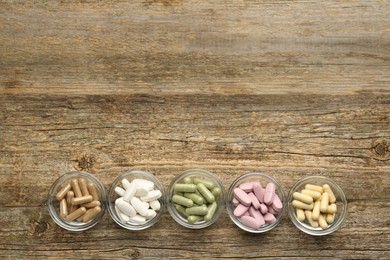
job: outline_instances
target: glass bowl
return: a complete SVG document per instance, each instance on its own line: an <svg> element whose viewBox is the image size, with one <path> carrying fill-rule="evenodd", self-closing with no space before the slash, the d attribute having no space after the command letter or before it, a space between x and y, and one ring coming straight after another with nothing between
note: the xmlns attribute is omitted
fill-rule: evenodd
<svg viewBox="0 0 390 260"><path fill-rule="evenodd" d="M226 205L229 216L234 223L240 228L245 231L253 233L263 233L271 230L277 226L280 222L286 208L285 197L284 191L282 187L275 179L268 175L263 173L255 173L246 173L239 177L230 185L227 196ZM234 193L234 189L238 187L244 183L248 183L250 182L259 182L264 190L268 183L273 183L275 186L275 193L279 198L283 205L282 209L278 211L273 223L266 223L259 228L255 228L249 227L243 224L234 214L235 206L233 200L235 197Z"/></svg>
<svg viewBox="0 0 390 260"><path fill-rule="evenodd" d="M94 175L84 172L73 171L64 174L57 179L52 185L49 191L47 199L47 204L50 215L57 225L67 230L72 231L83 231L91 228L97 224L101 219L104 214L106 208L105 203L106 193L103 185ZM89 220L84 223L81 219L77 220L68 221L64 216L61 216L60 209L60 203L55 196L66 186L73 180L79 180L83 178L86 182L86 184L92 184L96 189L97 195L99 198L100 205L97 206L100 207L100 211L96 211L96 215ZM69 217L72 206L68 202L66 207L69 214L67 214ZM90 210L87 207L86 210ZM67 196L65 196L66 201ZM82 205L77 207L82 207ZM95 197L92 198L95 200Z"/></svg>
<svg viewBox="0 0 390 260"><path fill-rule="evenodd" d="M184 227L192 229L200 229L205 228L211 225L216 222L222 213L224 208L225 202L225 190L223 186L218 177L208 171L201 169L189 169L178 175L174 178L170 184L168 191L166 200L167 202L167 207L170 214L176 222ZM207 181L213 183L215 187L219 189L219 195L215 196L216 207L214 213L211 218L207 221L201 219L192 223L188 221L187 217L178 211L175 204L172 199L175 194L174 188L175 184L180 183L185 183L185 180L191 179L193 182L195 178L199 178ZM206 204L210 207L211 203L205 200ZM198 187L196 192L200 194ZM193 206L197 206L195 202Z"/></svg>
<svg viewBox="0 0 390 260"><path fill-rule="evenodd" d="M308 234L316 236L320 236L330 234L334 232L339 229L346 218L348 209L348 203L345 195L342 189L336 182L329 178L321 176L311 176L300 180L294 184L289 193L288 198L288 213L291 220L296 227L302 231ZM323 186L324 184L328 184L333 192L336 198L336 202L337 210L334 219L333 223L329 225L327 229L322 229L321 227L313 228L306 220L303 222L299 221L297 216L296 209L292 204L294 192L299 192L304 189L306 184L310 184L314 185Z"/></svg>
<svg viewBox="0 0 390 260"><path fill-rule="evenodd" d="M165 209L165 204L164 206L165 198L165 194L163 186L159 180L152 174L148 172L139 170L133 170L125 173L116 178L112 184L107 195L108 211L112 219L120 226L126 229L131 230L143 230L149 228L158 222L162 215ZM159 209L155 211L156 215L152 218L145 221L141 223L136 223L132 220L127 221L120 217L115 207L115 201L120 197L115 191L116 187L123 187L122 183L123 179L127 179L130 183L136 179L143 179L154 183L154 190L160 190L161 196L158 200L160 205Z"/></svg>

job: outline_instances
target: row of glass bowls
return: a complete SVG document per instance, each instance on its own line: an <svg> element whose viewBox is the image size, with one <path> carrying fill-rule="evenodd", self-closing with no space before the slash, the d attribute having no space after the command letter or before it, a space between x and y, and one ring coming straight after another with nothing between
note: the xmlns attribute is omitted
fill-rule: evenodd
<svg viewBox="0 0 390 260"><path fill-rule="evenodd" d="M247 232L256 233L262 233L273 229L279 224L286 209L291 220L295 226L307 234L319 236L329 234L339 229L346 217L347 211L347 201L343 190L332 180L326 177L318 176L313 176L305 178L297 182L291 189L287 199L282 187L275 179L268 175L263 173L248 173L241 176L232 183L227 193L218 177L208 171L200 169L190 169L176 176L172 181L167 192L164 192L163 186L160 182L153 174L143 171L136 170L122 174L112 183L107 196L104 188L102 184L96 177L91 174L83 172L70 172L63 175L54 182L49 191L48 198L48 207L50 215L57 224L63 228L72 231L81 231L86 230L96 225L102 217L107 207L110 215L115 222L124 228L131 230L142 230L150 227L157 223L163 213L167 209L176 222L185 227L193 229L200 229L211 225L216 222L222 213L225 206L232 221L239 227ZM242 224L233 214L234 208L232 201L234 196L233 190L241 184L245 182L254 182L259 181L263 186L270 182L274 183L276 187L276 193L280 198L283 203L283 208L278 214L274 223L266 224L258 229L253 229ZM155 183L155 188L162 192L162 196L159 200L161 205L161 209L157 211L157 216L141 225L136 225L122 222L116 212L115 207L115 201L118 197L114 190L121 182L125 178L130 181L137 179L145 179ZM173 187L175 183L182 183L185 177L199 177L211 181L222 190L217 199L218 207L210 222L201 221L191 224L177 211L174 204L171 199L174 194ZM306 184L310 184L319 185L328 184L331 188L336 196L338 209L334 221L328 229L314 228L304 222L300 222L297 218L295 209L292 205L292 194L297 191L301 191ZM101 212L90 221L86 223L75 221L68 222L60 216L59 209L59 204L56 200L55 195L69 180L75 178L83 178L95 184L97 188L101 202Z"/></svg>

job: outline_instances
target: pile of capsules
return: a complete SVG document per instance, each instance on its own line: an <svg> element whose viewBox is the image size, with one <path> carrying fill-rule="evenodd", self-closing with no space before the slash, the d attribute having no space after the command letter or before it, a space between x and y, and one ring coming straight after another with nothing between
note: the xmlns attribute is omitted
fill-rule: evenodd
<svg viewBox="0 0 390 260"><path fill-rule="evenodd" d="M184 183L175 183L173 187L174 193L172 200L174 202L176 210L182 215L182 217L186 218L189 224L193 224L203 220L207 222L211 221L218 207L218 203L217 201L218 197L221 193L221 189L217 187L214 183L208 180L198 177L190 178L192 177L186 177L183 179Z"/></svg>
<svg viewBox="0 0 390 260"><path fill-rule="evenodd" d="M275 184L271 182L267 184L264 190L259 182L244 182L234 189L234 197L232 201L235 207L233 214L240 222L246 226L254 229L258 229L265 224L274 223L278 214L282 209L283 205L279 197L275 191Z"/></svg>
<svg viewBox="0 0 390 260"><path fill-rule="evenodd" d="M162 196L161 190L155 189L154 182L144 179L135 179L130 182L125 178L121 180L122 187L117 186L115 189L116 194L120 196L115 202L115 210L122 223L128 223L134 225L139 225L144 224L152 219L157 215L156 211L160 210L161 205L158 199Z"/></svg>
<svg viewBox="0 0 390 260"><path fill-rule="evenodd" d="M64 218L68 221L72 221L76 220L82 222L88 222L101 212L101 204L99 200L99 196L95 186L92 182L88 182L84 179L71 179L70 183L66 184L56 195L56 199L60 204L60 216Z"/></svg>
<svg viewBox="0 0 390 260"><path fill-rule="evenodd" d="M294 192L293 195L294 201L293 199L292 204L296 209L296 213L298 220L302 222L306 220L314 228L327 229L329 224L334 223L335 216L337 209L336 202L336 198L333 192L328 184L324 184L323 186L314 185L310 184L306 184L304 189L299 192Z"/></svg>

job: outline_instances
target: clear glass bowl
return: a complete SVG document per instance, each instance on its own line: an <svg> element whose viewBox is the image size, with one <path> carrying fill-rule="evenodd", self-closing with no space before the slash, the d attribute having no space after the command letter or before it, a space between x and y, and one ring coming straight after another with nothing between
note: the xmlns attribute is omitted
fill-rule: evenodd
<svg viewBox="0 0 390 260"><path fill-rule="evenodd" d="M126 229L131 230L143 230L148 228L152 226L158 222L165 210L165 192L163 186L159 180L152 174L148 172L139 170L132 170L134 171L127 172L121 175L115 179L110 188L107 196L108 196L107 200L108 206L108 211L111 217L117 224ZM126 178L130 182L135 179L143 179L147 180L152 181L155 185L154 189L157 189L161 191L162 195L158 200L159 200L161 206L154 218L148 220L143 224L135 224L128 222L123 223L117 213L115 209L115 203L116 199L120 197L120 196L116 194L115 189L118 186L122 188L121 181Z"/></svg>
<svg viewBox="0 0 390 260"><path fill-rule="evenodd" d="M226 205L229 216L234 223L240 228L245 231L253 233L263 233L271 230L277 226L280 222L285 211L286 207L285 199L285 195L284 191L282 187L275 179L268 175L263 173L246 173L238 178L230 185L227 196ZM278 196L283 204L283 208L279 212L276 217L276 221L273 223L269 223L262 226L258 229L254 229L245 225L238 220L234 213L235 206L234 206L232 201L234 197L234 189L238 187L241 184L247 182L260 182L260 183L264 189L267 184L271 182L275 184L275 191Z"/></svg>
<svg viewBox="0 0 390 260"><path fill-rule="evenodd" d="M67 230L72 231L83 231L91 228L99 222L103 216L106 208L105 204L106 194L104 187L100 181L93 175L85 172L72 171L64 174L55 181L52 185L50 189L48 194L47 201L48 210L50 215L57 225ZM56 198L56 194L73 179L79 179L82 178L88 182L90 182L94 184L99 195L99 198L101 210L94 218L89 221L85 223L74 220L69 222L60 215L60 202Z"/></svg>
<svg viewBox="0 0 390 260"><path fill-rule="evenodd" d="M287 201L288 201L288 214L291 220L296 227L302 231L308 234L316 236L320 236L330 234L334 232L339 229L346 218L348 209L348 203L345 195L343 191L339 185L335 182L329 178L321 176L313 176L302 179L294 184L289 193ZM299 192L304 188L306 184L310 184L317 185L321 186L325 184L328 184L332 190L336 198L337 211L335 217L334 221L327 229L315 228L311 227L310 223L299 221L296 215L296 208L292 204L293 198L292 196L294 192Z"/></svg>
<svg viewBox="0 0 390 260"><path fill-rule="evenodd" d="M208 171L201 169L189 169L178 175L173 179L169 187L167 195L167 207L170 214L175 221L184 227L192 229L200 229L205 228L211 225L216 222L222 213L224 208L225 202L225 190L223 186L218 177ZM184 217L176 210L175 205L172 201L172 198L174 194L174 184L179 183L184 183L184 178L189 177L191 178L198 177L213 182L216 186L216 187L220 188L221 192L216 201L218 206L211 220L207 222L203 220L192 224L187 221L187 218Z"/></svg>

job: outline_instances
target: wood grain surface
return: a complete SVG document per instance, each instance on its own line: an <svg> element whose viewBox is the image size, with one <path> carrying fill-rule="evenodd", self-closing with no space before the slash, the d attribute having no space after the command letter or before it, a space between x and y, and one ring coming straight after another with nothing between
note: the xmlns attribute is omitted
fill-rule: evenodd
<svg viewBox="0 0 390 260"><path fill-rule="evenodd" d="M390 259L390 1L265 1L183 1L179 0L135 1L46 1L2 0L0 7L0 258L5 259L40 258L130 259L147 258L297 258ZM249 234L236 227L225 211L215 224L204 230L192 230L181 227L166 212L160 221L150 229L136 232L122 229L111 220L107 212L97 226L85 232L68 232L52 222L46 207L48 187L61 175L75 169L92 173L101 180L107 189L117 176L131 169L141 169L154 173L167 188L172 178L182 171L195 167L207 169L219 176L226 188L243 173L255 171L265 172L277 178L287 193L295 182L306 176L319 175L331 177L345 190L349 203L348 216L341 230L324 237L311 237L295 228L286 214L277 228L265 234Z"/></svg>

